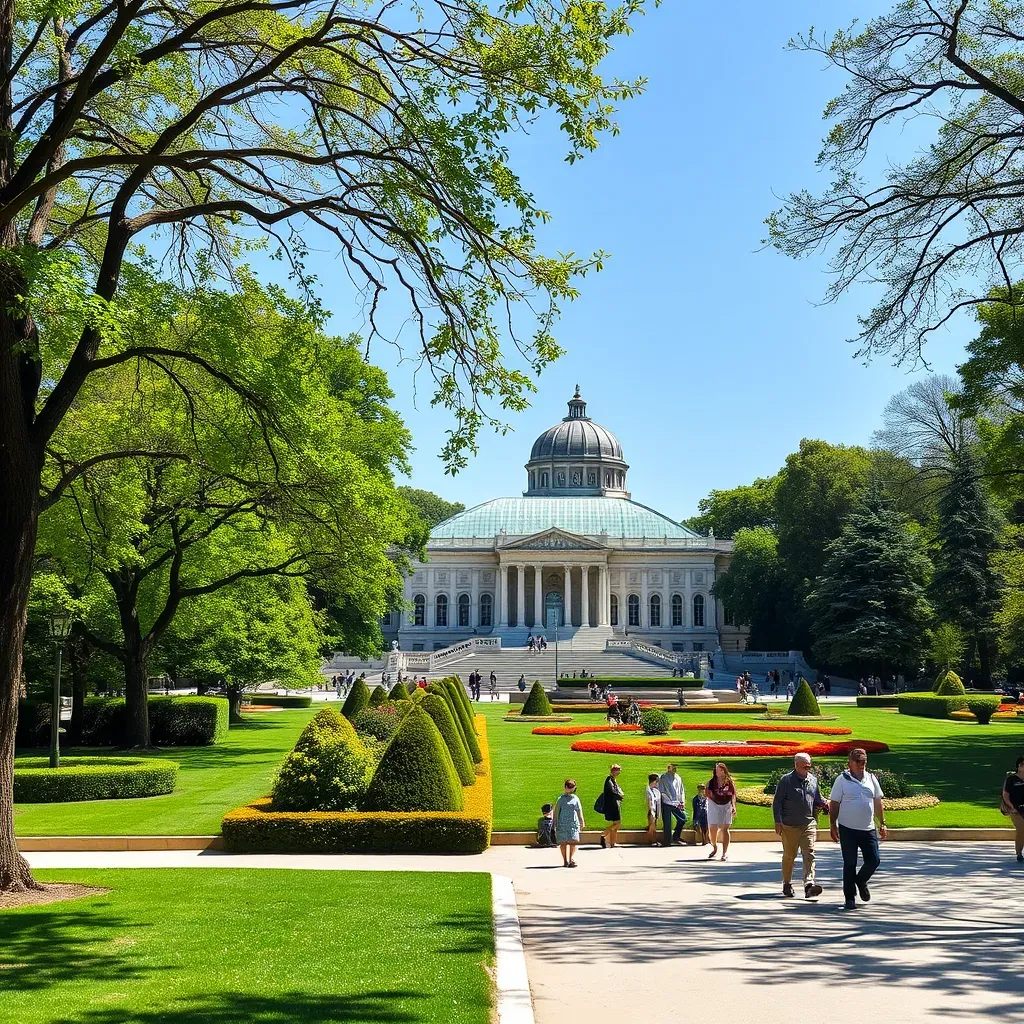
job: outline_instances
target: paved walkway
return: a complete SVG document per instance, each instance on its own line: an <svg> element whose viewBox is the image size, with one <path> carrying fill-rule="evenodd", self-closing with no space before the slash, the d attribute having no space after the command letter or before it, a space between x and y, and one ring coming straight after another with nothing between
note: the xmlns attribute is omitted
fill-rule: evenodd
<svg viewBox="0 0 1024 1024"><path fill-rule="evenodd" d="M831 1016L856 1021L939 1022L959 1019L1024 1021L1024 974L1019 940L1024 870L1014 861L1010 844L882 844L883 865L872 888L874 901L849 914L841 909L839 851L827 842L820 847L819 880L828 888L819 901L784 900L779 893L780 848L772 844L735 845L727 862L708 862L701 848L581 850L577 871L561 869L558 852L499 846L478 857L434 856L238 856L185 852L28 855L33 866L210 866L487 871L513 877L518 899L538 1024L601 1024L631 1020L651 1024L701 1019L732 1021L759 1018L771 1024L800 1024Z"/></svg>

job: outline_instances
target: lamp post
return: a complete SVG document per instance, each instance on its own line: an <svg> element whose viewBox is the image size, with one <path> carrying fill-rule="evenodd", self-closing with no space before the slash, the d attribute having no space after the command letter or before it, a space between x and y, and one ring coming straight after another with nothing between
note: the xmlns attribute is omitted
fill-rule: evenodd
<svg viewBox="0 0 1024 1024"><path fill-rule="evenodd" d="M50 768L58 768L60 759L59 736L61 707L60 698L60 688L63 646L67 639L71 630L72 618L70 613L61 609L55 609L49 614L48 627L49 638L56 645L56 670L53 689L51 715Z"/></svg>

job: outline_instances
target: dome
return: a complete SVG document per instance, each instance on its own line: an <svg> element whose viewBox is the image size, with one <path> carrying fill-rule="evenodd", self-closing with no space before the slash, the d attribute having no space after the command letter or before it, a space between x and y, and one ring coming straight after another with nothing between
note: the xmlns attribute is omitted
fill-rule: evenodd
<svg viewBox="0 0 1024 1024"><path fill-rule="evenodd" d="M558 459L585 460L594 459L623 461L622 445L611 431L586 416L586 404L580 394L578 384L575 394L569 405L570 414L559 423L547 429L536 439L531 450L530 461Z"/></svg>

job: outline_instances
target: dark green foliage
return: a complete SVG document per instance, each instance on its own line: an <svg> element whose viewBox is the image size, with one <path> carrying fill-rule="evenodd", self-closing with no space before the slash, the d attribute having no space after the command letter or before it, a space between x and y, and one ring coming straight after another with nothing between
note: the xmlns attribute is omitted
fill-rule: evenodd
<svg viewBox="0 0 1024 1024"><path fill-rule="evenodd" d="M430 716L441 735L450 754L461 784L466 787L475 783L475 771L465 743L449 704L437 694L427 694L420 703L420 707Z"/></svg>
<svg viewBox="0 0 1024 1024"><path fill-rule="evenodd" d="M378 685L372 690L369 701L369 706L374 707L381 705L389 699L389 693L383 685Z"/></svg>
<svg viewBox="0 0 1024 1024"><path fill-rule="evenodd" d="M452 700L453 708L457 704L461 705L465 713L465 720L472 724L475 733L475 714L468 696L466 689L458 676L452 676L441 679L441 685L445 688Z"/></svg>
<svg viewBox="0 0 1024 1024"><path fill-rule="evenodd" d="M877 487L873 486L845 521L841 536L828 547L829 557L808 601L816 653L830 664L916 665L925 645L931 610L925 595L925 585L931 566L917 535Z"/></svg>
<svg viewBox="0 0 1024 1024"><path fill-rule="evenodd" d="M992 715L997 711L1001 701L1001 697L994 695L967 695L965 708L973 713L981 725L989 724Z"/></svg>
<svg viewBox="0 0 1024 1024"><path fill-rule="evenodd" d="M947 696L964 695L966 690L962 681L956 672L948 670L941 673L937 678L934 692L941 696Z"/></svg>
<svg viewBox="0 0 1024 1024"><path fill-rule="evenodd" d="M50 769L48 758L25 758L16 760L14 778L14 801L18 803L46 803L146 797L172 793L179 769L175 762L154 758L93 757L63 757L59 769Z"/></svg>
<svg viewBox="0 0 1024 1024"><path fill-rule="evenodd" d="M394 489L413 506L419 516L428 528L432 528L455 514L464 510L466 506L457 502L449 502L432 492L404 485L400 485Z"/></svg>
<svg viewBox="0 0 1024 1024"><path fill-rule="evenodd" d="M929 693L914 693L897 695L897 706L900 714L933 718L946 718L952 711L965 709L967 705L965 696L940 696Z"/></svg>
<svg viewBox="0 0 1024 1024"><path fill-rule="evenodd" d="M869 769L878 779L885 797L895 799L915 795L915 789L905 775L885 769L876 769L869 765ZM845 761L815 761L811 773L817 777L821 794L826 799L833 783L849 765ZM769 775L763 791L767 794L774 794L778 783L782 777L791 771L790 766L773 770Z"/></svg>
<svg viewBox="0 0 1024 1024"><path fill-rule="evenodd" d="M346 810L355 807L365 791L373 765L372 757L359 740L340 731L320 729L303 748L295 748L285 760L274 783L272 794L272 805L275 810L312 811Z"/></svg>
<svg viewBox="0 0 1024 1024"><path fill-rule="evenodd" d="M462 788L448 749L431 717L419 705L408 714L393 737L373 775L362 803L364 811L457 811L463 808Z"/></svg>
<svg viewBox="0 0 1024 1024"><path fill-rule="evenodd" d="M355 725L356 731L361 735L367 735L379 740L388 740L396 732L403 717L395 702L386 701L376 705L371 705L364 709L356 716Z"/></svg>
<svg viewBox="0 0 1024 1024"><path fill-rule="evenodd" d="M434 692L444 697L456 718L471 758L476 765L482 761L482 755L477 738L472 714L466 712L464 705L453 693L451 688L437 683L432 683L428 688L428 692Z"/></svg>
<svg viewBox="0 0 1024 1024"><path fill-rule="evenodd" d="M662 675L655 677L650 676L630 677L625 676L589 677L585 679L573 678L563 678L558 681L559 689L565 689L575 687L587 687L592 682L602 685L606 684L614 689L622 686L655 688L660 689L677 689L681 687L685 689L702 689L706 684L706 680L702 678L674 678Z"/></svg>
<svg viewBox="0 0 1024 1024"><path fill-rule="evenodd" d="M533 683L526 701L521 710L521 715L536 716L543 716L552 714L551 704L542 685L539 680Z"/></svg>
<svg viewBox="0 0 1024 1024"><path fill-rule="evenodd" d="M968 447L958 454L948 483L941 493L937 506L939 525L934 559L935 571L931 589L932 602L945 620L959 624L969 645L965 665L970 665L977 658L979 678L986 687L991 679L991 660L995 650L997 630L996 616L1000 606L1001 588L1000 578L992 566L992 557L1000 548L1001 523L984 480L981 468Z"/></svg>
<svg viewBox="0 0 1024 1024"><path fill-rule="evenodd" d="M665 734L669 731L670 721L668 716L663 710L656 708L649 708L642 711L640 724L643 732L650 735L658 735Z"/></svg>
<svg viewBox="0 0 1024 1024"><path fill-rule="evenodd" d="M797 716L818 716L821 712L816 698L807 680L802 678L787 711L787 714Z"/></svg>
<svg viewBox="0 0 1024 1024"><path fill-rule="evenodd" d="M404 683L395 683L391 689L389 695L389 700L396 701L407 700L409 697L409 691Z"/></svg>
<svg viewBox="0 0 1024 1024"><path fill-rule="evenodd" d="M151 741L158 746L202 746L218 743L226 737L228 730L228 702L225 698L190 696L170 697L157 696L148 698ZM96 697L85 700L82 738L84 744L92 746L126 746L128 733L126 719L125 699Z"/></svg>
<svg viewBox="0 0 1024 1024"><path fill-rule="evenodd" d="M243 699L252 704L286 708L309 708L312 704L312 697L307 695L281 695L254 693L246 693Z"/></svg>
<svg viewBox="0 0 1024 1024"><path fill-rule="evenodd" d="M48 745L50 736L51 706L47 703L23 700L18 703L18 718L16 736L16 747L23 748L31 748Z"/></svg>
<svg viewBox="0 0 1024 1024"><path fill-rule="evenodd" d="M879 696L865 695L856 697L856 703L858 707L893 708L897 708L898 702L896 696Z"/></svg>
<svg viewBox="0 0 1024 1024"><path fill-rule="evenodd" d="M346 699L342 708L342 713L350 722L354 721L359 712L370 704L370 691L364 679L360 677L355 680Z"/></svg>

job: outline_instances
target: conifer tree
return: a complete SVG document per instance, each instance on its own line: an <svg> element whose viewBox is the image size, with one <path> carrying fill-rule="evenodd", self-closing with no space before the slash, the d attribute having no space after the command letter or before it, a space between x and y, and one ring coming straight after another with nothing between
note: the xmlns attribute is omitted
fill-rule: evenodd
<svg viewBox="0 0 1024 1024"><path fill-rule="evenodd" d="M925 592L930 566L919 539L877 486L873 485L846 519L840 536L828 546L828 558L808 602L816 653L828 663L876 667L915 665L926 642L932 611Z"/></svg>

